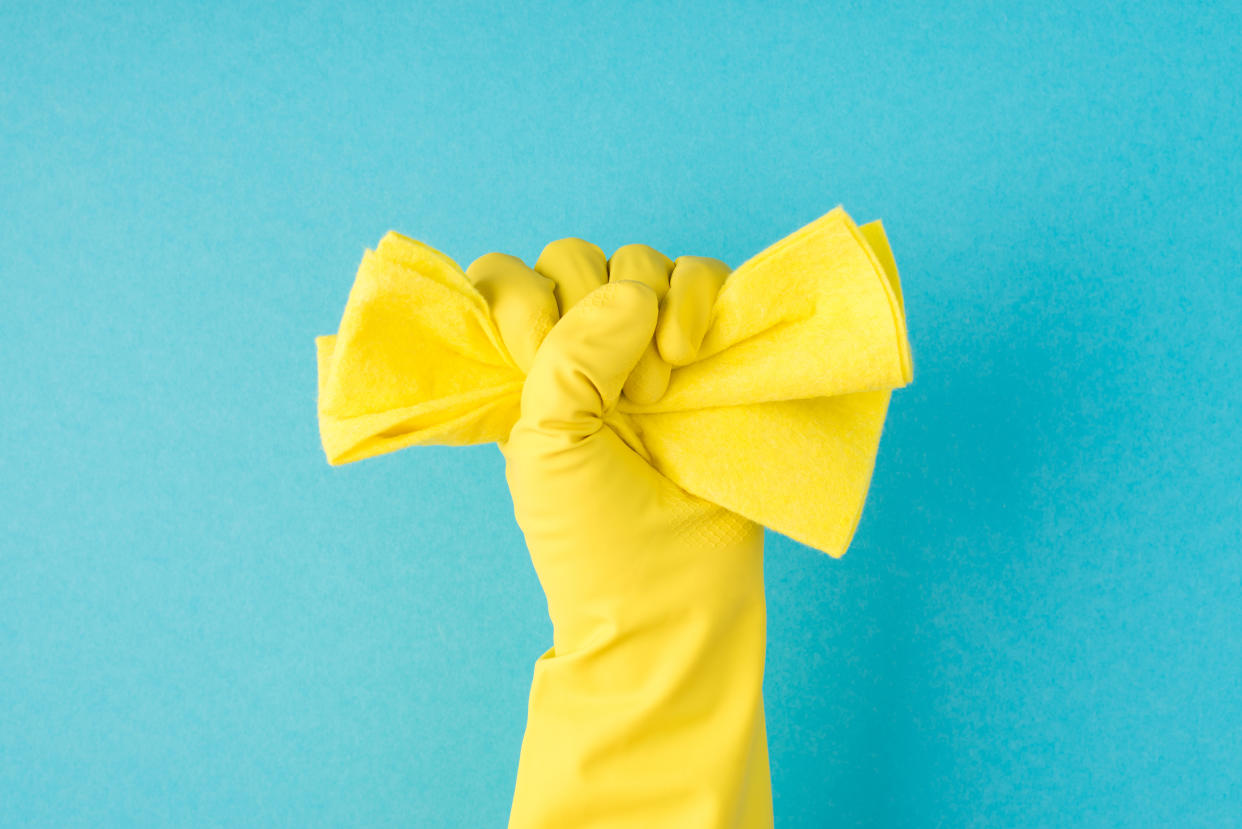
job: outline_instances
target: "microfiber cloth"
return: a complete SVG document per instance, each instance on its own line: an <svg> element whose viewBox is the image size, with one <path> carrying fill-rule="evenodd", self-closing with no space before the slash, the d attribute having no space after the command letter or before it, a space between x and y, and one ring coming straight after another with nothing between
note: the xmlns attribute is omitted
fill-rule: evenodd
<svg viewBox="0 0 1242 829"><path fill-rule="evenodd" d="M837 559L846 553L862 514L892 391L913 382L913 371L900 280L881 222L858 226L840 205L758 253L728 274L711 309L709 325L695 361L672 369L664 396L648 404L620 398L615 424L635 449L680 487ZM506 348L486 300L455 260L427 244L391 231L362 259L336 335L317 336L319 428L327 462L336 466L415 445L466 445L506 440L518 416L524 374Z"/></svg>

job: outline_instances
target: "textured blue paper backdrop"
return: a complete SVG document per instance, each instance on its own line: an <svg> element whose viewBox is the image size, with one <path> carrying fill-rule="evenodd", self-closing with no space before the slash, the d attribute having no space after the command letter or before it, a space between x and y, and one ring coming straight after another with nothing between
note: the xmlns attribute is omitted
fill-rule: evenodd
<svg viewBox="0 0 1242 829"><path fill-rule="evenodd" d="M917 378L894 396L868 505L851 551L839 562L769 532L767 566L770 625L766 693L778 827L1214 827L1242 825L1242 498L1239 147L1242 14L1235 3L683 4L154 4L111 1L54 5L6 2L0 9L0 388L0 826L503 826L507 817L533 661L551 640L541 592L514 522L497 447L415 449L333 470L317 443L313 336L334 332L361 254L392 227L466 262L495 249L528 259L562 235L718 257L733 265L842 202L858 221L883 218L903 277Z"/></svg>

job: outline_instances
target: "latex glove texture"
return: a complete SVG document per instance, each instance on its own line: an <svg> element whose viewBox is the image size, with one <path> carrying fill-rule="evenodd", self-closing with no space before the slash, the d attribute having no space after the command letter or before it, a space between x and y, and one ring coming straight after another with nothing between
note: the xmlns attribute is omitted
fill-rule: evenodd
<svg viewBox="0 0 1242 829"><path fill-rule="evenodd" d="M762 695L766 629L762 525L685 491L651 466L632 418L617 408L624 389L647 402L660 397L672 364L693 359L707 325L709 308L729 269L717 260L683 256L674 263L647 246L626 246L605 262L602 251L584 240L568 239L549 244L532 270L502 253L479 258L466 272L488 301L511 355L527 372L519 415L507 440L499 441L516 517L546 596L554 643L535 663L509 827L558 827L771 827L771 791Z"/></svg>

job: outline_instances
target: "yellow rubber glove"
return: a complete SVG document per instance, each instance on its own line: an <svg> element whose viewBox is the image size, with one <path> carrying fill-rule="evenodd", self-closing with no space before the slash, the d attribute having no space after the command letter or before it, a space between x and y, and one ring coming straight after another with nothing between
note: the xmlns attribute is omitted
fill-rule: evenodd
<svg viewBox="0 0 1242 829"><path fill-rule="evenodd" d="M766 629L762 525L686 492L650 466L632 417L616 409L623 388L646 400L660 397L668 381L669 364L692 361L707 328L708 310L729 269L717 260L683 256L674 263L646 246L626 246L607 263L598 247L577 238L549 244L532 271L513 257L489 253L466 272L487 300L510 353L527 373L518 419L506 441L500 441L515 513L546 596L554 644L536 660L509 824L510 829L772 827L773 817L762 691Z"/></svg>

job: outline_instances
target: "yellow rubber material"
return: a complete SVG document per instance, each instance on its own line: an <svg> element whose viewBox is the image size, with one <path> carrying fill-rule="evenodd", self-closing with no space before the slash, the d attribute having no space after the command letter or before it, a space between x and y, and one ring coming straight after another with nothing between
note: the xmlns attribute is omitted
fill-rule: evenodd
<svg viewBox="0 0 1242 829"><path fill-rule="evenodd" d="M536 661L510 819L511 829L566 827L702 828L771 827L773 818L762 694L765 647L763 527L686 492L654 469L609 425L623 387L650 347L657 325L660 290L649 278L667 279L666 265L653 257L643 259L646 275L619 268L622 278L565 294L580 297L544 339L533 360L521 398L521 414L508 440L501 443L515 513L547 600L555 643ZM530 283L514 280L515 291Z"/></svg>

